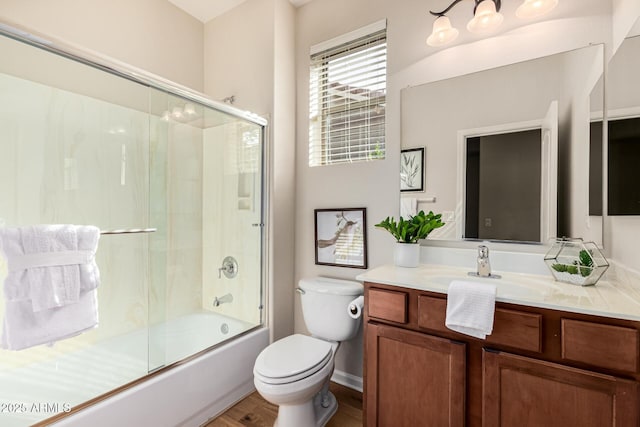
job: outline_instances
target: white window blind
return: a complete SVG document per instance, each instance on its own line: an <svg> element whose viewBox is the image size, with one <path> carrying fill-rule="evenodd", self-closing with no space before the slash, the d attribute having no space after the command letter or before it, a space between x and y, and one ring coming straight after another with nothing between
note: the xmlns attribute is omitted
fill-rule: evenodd
<svg viewBox="0 0 640 427"><path fill-rule="evenodd" d="M386 24L384 29L363 35L311 55L310 78L309 155L309 165L314 166L381 159L385 157L386 66L387 59L386 38Z"/></svg>

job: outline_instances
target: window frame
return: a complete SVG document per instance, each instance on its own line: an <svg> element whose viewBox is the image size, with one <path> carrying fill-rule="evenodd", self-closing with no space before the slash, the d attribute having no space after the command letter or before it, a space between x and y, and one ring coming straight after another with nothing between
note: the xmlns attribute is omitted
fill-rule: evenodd
<svg viewBox="0 0 640 427"><path fill-rule="evenodd" d="M312 47L310 59L309 100L309 167L377 160L386 158L386 115L387 75L387 44L386 19ZM371 89L362 87L370 98L348 102L338 105L331 105L330 84L329 78L330 62L354 54L366 51L370 47L380 50L385 59L379 64L374 64L374 77L385 77L378 83L384 86L380 89ZM354 116L362 115L362 124L355 126L345 125L343 141L332 141L332 120L344 112L347 116L340 118L344 122L348 122ZM353 76L365 76L369 72L366 68ZM354 139L350 137L353 131L365 135ZM382 142L371 143L371 138L376 138ZM350 153L353 147L357 148L354 155ZM383 112L375 113L380 107ZM367 61L365 55L360 61ZM344 147L344 153L337 152ZM357 142L352 147L351 142ZM336 126L343 126L342 122Z"/></svg>

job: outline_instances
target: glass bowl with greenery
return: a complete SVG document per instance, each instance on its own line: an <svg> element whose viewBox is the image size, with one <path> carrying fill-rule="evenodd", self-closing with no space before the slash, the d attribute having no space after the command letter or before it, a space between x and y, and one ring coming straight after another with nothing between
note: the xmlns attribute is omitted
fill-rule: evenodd
<svg viewBox="0 0 640 427"><path fill-rule="evenodd" d="M595 285L607 269L610 266L594 242L583 242L582 239L564 239L557 239L545 256L544 260L551 272L555 280L567 283L584 286Z"/></svg>

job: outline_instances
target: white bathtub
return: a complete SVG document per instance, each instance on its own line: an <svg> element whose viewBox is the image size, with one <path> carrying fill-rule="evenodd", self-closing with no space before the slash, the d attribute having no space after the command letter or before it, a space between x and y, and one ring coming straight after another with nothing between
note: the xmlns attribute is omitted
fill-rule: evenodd
<svg viewBox="0 0 640 427"><path fill-rule="evenodd" d="M25 403L27 410L24 414L0 413L0 425L8 427L24 427L32 424L120 386L139 377L141 372L180 360L206 348L214 342L227 341L195 358L158 374L140 383L52 424L57 427L99 427L151 425L158 426L199 426L253 390L253 364L260 351L268 345L268 329L258 328L235 338L228 339L251 328L246 323L211 313L197 313L172 320L163 325L113 338L91 347L47 361L22 367L0 376L0 402ZM41 412L34 411L34 403L40 405ZM164 352L164 342L169 344Z"/></svg>

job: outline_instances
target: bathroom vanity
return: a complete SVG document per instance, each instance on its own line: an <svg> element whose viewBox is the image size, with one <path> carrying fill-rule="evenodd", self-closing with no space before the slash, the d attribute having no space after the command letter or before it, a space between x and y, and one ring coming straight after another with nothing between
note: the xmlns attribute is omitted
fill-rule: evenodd
<svg viewBox="0 0 640 427"><path fill-rule="evenodd" d="M555 282L549 277L510 273L492 282L498 286L493 334L482 340L454 332L445 327L447 283L455 279L472 280L461 268L422 265L415 269L383 266L358 276L365 284L365 324L364 407L365 426L526 426L637 427L640 423L640 373L639 368L640 292L601 281L596 287L583 288Z"/></svg>

